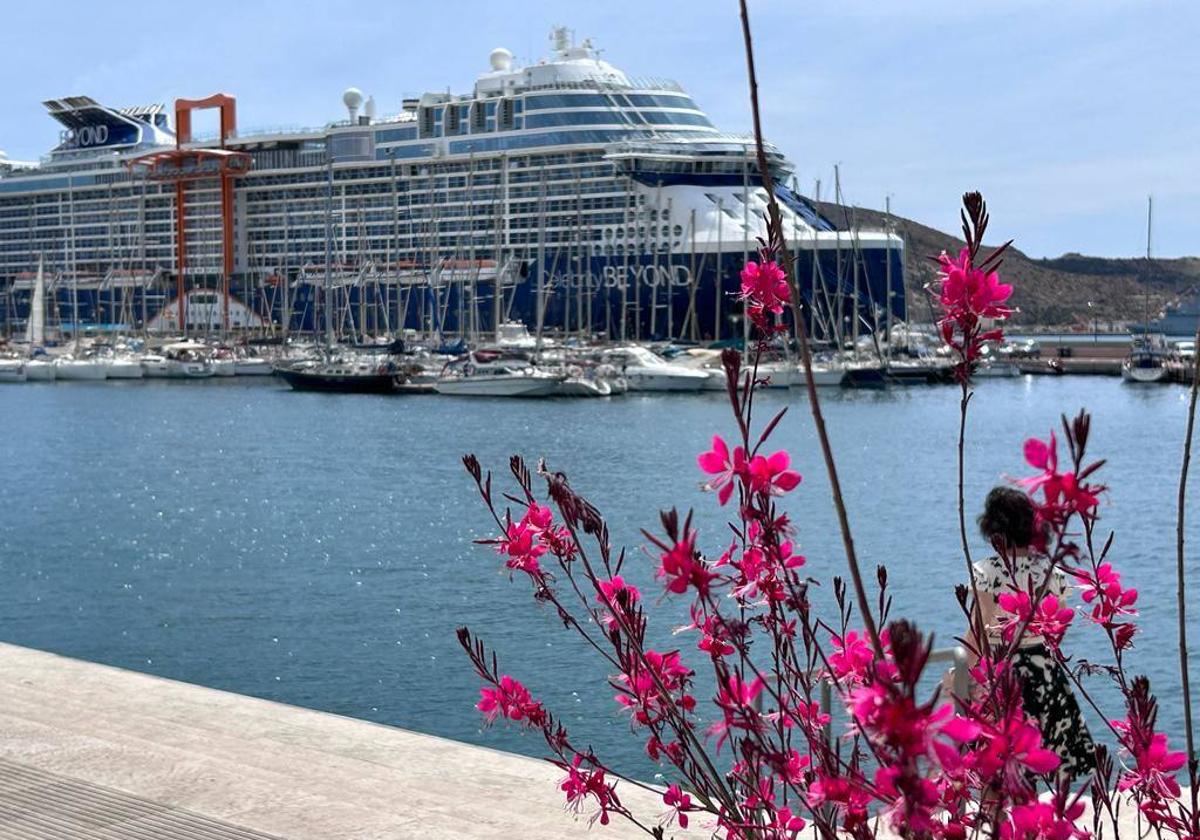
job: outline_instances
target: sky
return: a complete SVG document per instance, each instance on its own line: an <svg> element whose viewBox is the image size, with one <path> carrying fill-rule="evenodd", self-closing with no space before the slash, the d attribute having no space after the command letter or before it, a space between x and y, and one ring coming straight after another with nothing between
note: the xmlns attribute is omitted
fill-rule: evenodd
<svg viewBox="0 0 1200 840"><path fill-rule="evenodd" d="M1036 258L1078 252L1102 256L1140 255L1145 252L1147 195L1154 196L1153 253L1160 257L1200 255L1200 3L1162 0L837 0L751 0L766 136L790 157L803 192L830 197L836 163L847 202L881 208L889 196L893 212L945 230L956 230L958 199L965 190L980 189L990 202L992 239L1015 238L1017 246ZM65 1L57 4L11 3L0 12L0 146L12 159L35 159L57 143L58 127L39 104L46 99L83 93L115 107L227 92L237 96L241 127L317 126L342 117L341 92L351 84L376 97L380 115L396 112L403 97L434 89L468 92L494 46L506 46L524 61L546 55L550 26L560 23L595 41L606 59L632 74L678 79L724 131L748 131L751 126L736 0L607 0L589 3L541 0L485 0L292 2L214 0L185 4L125 0L115 3Z"/></svg>

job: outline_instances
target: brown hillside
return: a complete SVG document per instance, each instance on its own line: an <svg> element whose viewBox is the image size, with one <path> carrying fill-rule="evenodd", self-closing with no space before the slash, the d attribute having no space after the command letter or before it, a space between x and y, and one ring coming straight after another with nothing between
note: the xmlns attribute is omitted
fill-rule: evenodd
<svg viewBox="0 0 1200 840"><path fill-rule="evenodd" d="M1141 320L1147 307L1152 316L1182 295L1200 289L1200 258L1158 259L1110 259L1071 254L1052 259L1031 259L1013 246L1006 253L1001 271L1004 281L1015 284L1013 303L1019 310L1012 322L1026 326L1038 325L1092 328L1094 318L1102 330L1110 325L1118 329L1127 322ZM909 311L915 321L928 320L931 312L924 286L935 277L935 266L928 258L944 250L954 254L964 245L962 239L902 217L891 217L895 232L906 239L906 282ZM844 208L824 201L818 204L821 213L840 227L848 224L866 229L883 229L886 217L879 211L857 207Z"/></svg>

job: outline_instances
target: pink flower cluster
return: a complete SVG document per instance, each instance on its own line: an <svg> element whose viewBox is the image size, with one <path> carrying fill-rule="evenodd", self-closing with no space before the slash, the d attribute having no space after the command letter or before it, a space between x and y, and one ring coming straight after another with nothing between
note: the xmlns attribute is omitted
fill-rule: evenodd
<svg viewBox="0 0 1200 840"><path fill-rule="evenodd" d="M765 333L773 333L786 328L774 324L768 316L781 314L785 305L790 302L790 290L784 270L766 254L762 254L759 262L748 261L740 273L741 285L740 298L744 301L747 315L756 326Z"/></svg>
<svg viewBox="0 0 1200 840"><path fill-rule="evenodd" d="M646 726L658 723L664 711L664 705L669 702L688 712L695 708L696 700L686 690L694 672L683 664L678 651L663 653L648 649L643 656L644 664L640 661L631 664L627 671L614 677L614 686L618 691L614 698L616 702L632 712L634 722Z"/></svg>
<svg viewBox="0 0 1200 840"><path fill-rule="evenodd" d="M1012 294L1012 285L1000 283L998 272L981 269L974 264L970 248L963 248L955 260L944 252L938 256L939 272L934 293L943 313L938 323L943 339L956 353L960 360L958 371L963 381L969 377L972 367L977 361L984 344L989 341L1001 341L1004 333L999 329L983 330L982 323L986 318L997 321L1007 319L1013 311L1004 304Z"/></svg>
<svg viewBox="0 0 1200 840"><path fill-rule="evenodd" d="M702 597L707 596L712 582L716 577L695 547L696 533L690 530L685 536L660 555L660 566L657 573L657 577L666 581L666 587L669 592L682 594L692 587Z"/></svg>
<svg viewBox="0 0 1200 840"><path fill-rule="evenodd" d="M550 508L531 502L520 520L507 526L505 537L496 542L497 552L506 556L505 566L510 569L523 571L536 577L541 572L539 558L549 550L559 556L573 554L574 548L569 534L564 528L553 526L553 516Z"/></svg>
<svg viewBox="0 0 1200 840"><path fill-rule="evenodd" d="M1002 612L998 619L1004 641L1008 644L1013 644L1016 633L1023 628L1025 636L1040 636L1047 647L1054 649L1058 648L1074 616L1074 611L1064 606L1057 596L1048 593L1034 607L1029 591L1004 592L997 597L997 604Z"/></svg>
<svg viewBox="0 0 1200 840"><path fill-rule="evenodd" d="M1137 799L1139 809L1154 828L1185 832L1188 827L1170 807L1181 797L1181 787L1175 776L1187 763L1187 753L1170 750L1167 736L1163 733L1155 731L1155 703L1149 696L1148 682L1141 678L1137 678L1127 699L1128 712L1125 719L1110 721L1119 734L1125 767L1118 783L1118 790L1132 793Z"/></svg>
<svg viewBox="0 0 1200 840"><path fill-rule="evenodd" d="M712 476L702 487L706 490L717 490L719 503L725 505L739 482L747 492L762 492L778 496L793 490L801 481L800 474L790 469L790 455L782 449L768 456L756 455L748 459L742 446L734 447L731 454L728 446L719 435L713 435L712 449L700 454L697 459L701 470Z"/></svg>
<svg viewBox="0 0 1200 840"><path fill-rule="evenodd" d="M540 701L534 700L529 692L523 684L511 676L503 675L495 686L485 686L480 689L481 698L476 707L490 724L500 717L538 728L546 721L546 713Z"/></svg>
<svg viewBox="0 0 1200 840"><path fill-rule="evenodd" d="M583 757L577 753L570 765L560 765L567 775L560 784L560 789L565 793L568 807L577 813L582 810L584 804L589 798L594 800L599 809L591 818L592 822L598 821L602 825L607 825L610 821L610 810L621 805L615 791L615 784L609 782L603 769L599 767L583 768Z"/></svg>
<svg viewBox="0 0 1200 840"><path fill-rule="evenodd" d="M1094 520L1103 486L1087 483L1086 477L1095 467L1082 474L1071 471L1059 471L1056 434L1052 430L1047 442L1032 437L1024 443L1024 454L1026 462L1041 473L1018 481L1035 500L1039 525L1060 529L1072 515L1077 515L1088 520ZM1035 499L1039 490L1043 496L1040 502Z"/></svg>

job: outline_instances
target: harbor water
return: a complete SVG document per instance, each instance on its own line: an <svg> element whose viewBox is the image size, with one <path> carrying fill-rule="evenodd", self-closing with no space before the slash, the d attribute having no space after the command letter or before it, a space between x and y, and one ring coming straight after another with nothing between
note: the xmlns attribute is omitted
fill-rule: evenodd
<svg viewBox="0 0 1200 840"><path fill-rule="evenodd" d="M293 393L279 382L232 379L192 383L154 381L29 385L0 390L0 639L67 655L534 755L542 754L541 740L501 727L485 730L475 709L479 683L456 644L455 627L467 624L498 651L503 671L519 677L586 743L620 767L642 767L641 744L612 700L603 665L531 599L523 581L510 582L492 550L472 541L488 534L489 520L459 459L472 451L502 476L513 451L566 472L608 517L616 540L630 549L627 573L655 605L660 591L639 528L655 528L659 508L696 506L702 545L719 552L727 538L714 497L701 493L695 459L714 433L732 434L723 394L636 395L600 400L504 400ZM980 382L971 410L966 493L973 510L993 484L1025 472L1020 445L1030 435L1046 436L1062 412L1094 411L1092 454L1108 458L1102 526L1117 530L1111 560L1141 595L1142 618L1131 666L1149 675L1163 705L1160 720L1175 740L1182 729L1175 626L1175 496L1188 393L1181 385L1134 387L1109 378L1024 377ZM910 616L947 646L963 626L952 589L964 576L954 510L957 389L917 387L874 392L830 391L823 398L860 555L867 566L888 565L896 615ZM790 401L793 410L775 435L805 479L785 503L796 521L809 572L826 583L845 570L840 541L804 395L795 390L763 393L760 420ZM683 604L665 600L652 609L656 640L692 648L690 637L669 635L686 618ZM1192 496L1188 564L1194 592L1200 577L1200 486ZM1077 656L1102 657L1100 632L1077 621L1068 647ZM1191 616L1193 650L1200 649L1200 603ZM1101 691L1113 718L1124 713Z"/></svg>

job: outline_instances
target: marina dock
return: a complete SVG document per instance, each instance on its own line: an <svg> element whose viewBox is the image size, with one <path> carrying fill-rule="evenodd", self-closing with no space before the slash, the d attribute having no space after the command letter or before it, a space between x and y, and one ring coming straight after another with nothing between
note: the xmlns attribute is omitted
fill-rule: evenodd
<svg viewBox="0 0 1200 840"><path fill-rule="evenodd" d="M385 726L187 684L0 643L0 833L0 838L143 840L178 838L205 840L371 840L406 838L559 838L585 833L587 821L564 811L557 769L542 761ZM644 814L659 814L664 806L621 784L620 795ZM601 833L605 839L643 836L616 820Z"/></svg>

